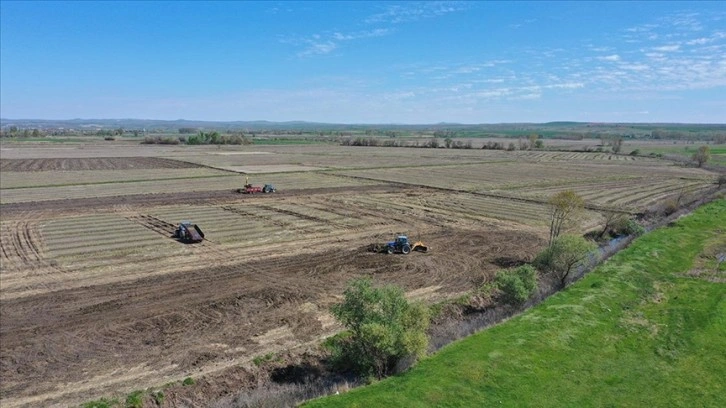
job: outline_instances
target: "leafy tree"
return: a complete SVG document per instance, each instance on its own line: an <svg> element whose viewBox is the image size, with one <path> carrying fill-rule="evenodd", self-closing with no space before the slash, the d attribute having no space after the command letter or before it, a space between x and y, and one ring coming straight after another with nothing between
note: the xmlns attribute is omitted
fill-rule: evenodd
<svg viewBox="0 0 726 408"><path fill-rule="evenodd" d="M551 221L549 241L550 246L560 234L564 225L571 220L571 218L584 208L584 200L572 190L566 190L555 194L550 198L549 203L551 207Z"/></svg>
<svg viewBox="0 0 726 408"><path fill-rule="evenodd" d="M551 245L539 254L537 256L534 261L534 265L539 269L544 272L552 275L559 280L562 287L566 285L567 280L573 270L584 263L590 255L597 247L594 243L576 235L571 235L567 234L556 238Z"/></svg>
<svg viewBox="0 0 726 408"><path fill-rule="evenodd" d="M620 219L619 223L615 224L613 227L614 232L619 235L631 235L640 236L645 232L645 228L638 223L634 220L630 218L625 217Z"/></svg>
<svg viewBox="0 0 726 408"><path fill-rule="evenodd" d="M444 140L445 146L447 149L450 148L451 148L453 140L449 137L446 137Z"/></svg>
<svg viewBox="0 0 726 408"><path fill-rule="evenodd" d="M698 167L701 167L711 159L710 146L701 146L694 154L691 158L697 163Z"/></svg>
<svg viewBox="0 0 726 408"><path fill-rule="evenodd" d="M538 135L536 134L531 134L529 137L529 148L530 150L535 147L536 143L538 139Z"/></svg>
<svg viewBox="0 0 726 408"><path fill-rule="evenodd" d="M501 292L503 297L506 302L514 304L520 304L527 300L537 289L537 273L534 267L530 265L523 265L515 269L500 270L495 277L495 283L497 287Z"/></svg>
<svg viewBox="0 0 726 408"><path fill-rule="evenodd" d="M336 359L350 366L362 375L374 375L379 378L391 373L399 361L404 358L417 358L423 356L428 345L428 338L426 333L429 323L428 309L422 305L409 303L404 296L403 290L394 286L387 286L380 288L374 288L370 279L353 280L344 293L344 300L332 308L333 315L349 330L350 336L339 340Z"/></svg>
<svg viewBox="0 0 726 408"><path fill-rule="evenodd" d="M536 141L534 147L538 149L540 149L544 147L544 143L543 140L539 139L537 140Z"/></svg>

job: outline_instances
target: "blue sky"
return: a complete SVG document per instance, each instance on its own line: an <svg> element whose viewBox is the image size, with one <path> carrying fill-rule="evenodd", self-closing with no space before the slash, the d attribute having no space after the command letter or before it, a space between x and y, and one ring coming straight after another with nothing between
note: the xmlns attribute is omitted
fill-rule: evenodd
<svg viewBox="0 0 726 408"><path fill-rule="evenodd" d="M0 116L15 119L128 118L155 119L311 121L338 123L484 123L557 121L726 123L726 2L184 2L1 2L0 16Z"/></svg>

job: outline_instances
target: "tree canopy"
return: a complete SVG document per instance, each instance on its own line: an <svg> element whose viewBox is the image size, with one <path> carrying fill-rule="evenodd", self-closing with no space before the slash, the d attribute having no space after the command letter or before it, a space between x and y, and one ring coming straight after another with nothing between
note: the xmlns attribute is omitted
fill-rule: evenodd
<svg viewBox="0 0 726 408"><path fill-rule="evenodd" d="M597 247L595 243L591 242L580 236L576 235L566 234L556 238L553 243L536 257L534 263L543 272L551 274L560 281L561 286L564 287L570 275L576 268L584 263Z"/></svg>
<svg viewBox="0 0 726 408"><path fill-rule="evenodd" d="M555 194L550 198L549 203L551 207L551 221L549 242L550 246L560 234L564 225L571 220L574 215L584 208L584 200L572 190L566 190Z"/></svg>
<svg viewBox="0 0 726 408"><path fill-rule="evenodd" d="M416 359L424 355L428 345L428 337L426 331L429 325L429 310L421 304L407 302L402 289L394 286L374 287L370 279L359 279L351 282L345 291L342 303L333 306L332 313L349 331L349 336L341 338L336 349L339 354L335 358L352 368L362 375L373 375L379 378L392 373L398 362L405 358Z"/></svg>
<svg viewBox="0 0 726 408"><path fill-rule="evenodd" d="M692 159L697 163L698 167L701 167L711 159L710 146L700 146L698 150L693 154Z"/></svg>

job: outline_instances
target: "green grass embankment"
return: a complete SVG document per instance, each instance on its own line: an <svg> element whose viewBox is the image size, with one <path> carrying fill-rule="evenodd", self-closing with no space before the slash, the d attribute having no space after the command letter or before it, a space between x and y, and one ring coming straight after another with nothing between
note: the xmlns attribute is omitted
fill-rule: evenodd
<svg viewBox="0 0 726 408"><path fill-rule="evenodd" d="M726 254L726 199L703 207L674 224L643 236L575 284L519 316L453 344L421 362L409 372L350 392L309 402L306 407L592 407L726 407L726 303L725 262L718 263L718 256Z"/></svg>

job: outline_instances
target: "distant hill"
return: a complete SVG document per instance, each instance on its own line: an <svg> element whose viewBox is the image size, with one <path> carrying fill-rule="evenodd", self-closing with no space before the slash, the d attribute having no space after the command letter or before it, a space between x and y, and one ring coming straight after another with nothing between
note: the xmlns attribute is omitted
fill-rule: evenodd
<svg viewBox="0 0 726 408"><path fill-rule="evenodd" d="M181 128L211 130L275 131L275 130L311 132L318 131L349 131L382 130L415 132L445 130L467 133L502 133L510 136L540 133L546 135L551 132L609 132L622 133L627 129L634 133L659 129L657 130L696 132L726 132L726 124L689 124L667 123L607 123L560 121L541 123L506 123L484 124L441 123L429 124L358 124L326 123L299 121L274 122L270 121L209 121L180 119L176 120L130 119L80 119L58 120L34 119L14 119L0 118L0 128L5 129L16 127L20 129L70 129L91 130L114 129L158 131L177 131Z"/></svg>

